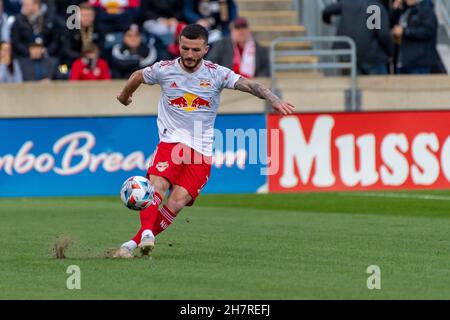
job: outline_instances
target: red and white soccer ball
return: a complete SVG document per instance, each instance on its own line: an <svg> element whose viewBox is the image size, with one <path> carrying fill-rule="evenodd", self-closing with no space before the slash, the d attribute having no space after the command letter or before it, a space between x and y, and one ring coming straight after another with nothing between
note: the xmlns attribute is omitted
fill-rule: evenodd
<svg viewBox="0 0 450 320"><path fill-rule="evenodd" d="M154 189L150 182L147 178L139 176L135 176L128 179L124 182L120 191L120 196L123 203L126 207L132 210L140 211L149 207L153 201L154 197Z"/></svg>

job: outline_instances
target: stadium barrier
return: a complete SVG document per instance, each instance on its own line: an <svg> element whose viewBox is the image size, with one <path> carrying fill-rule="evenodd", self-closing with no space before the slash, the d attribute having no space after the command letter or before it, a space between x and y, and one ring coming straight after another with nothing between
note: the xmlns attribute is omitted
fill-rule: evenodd
<svg viewBox="0 0 450 320"><path fill-rule="evenodd" d="M28 83L19 85L11 84L0 84L0 118L22 118L87 117L137 115L156 115L160 91L159 86L142 86L133 96L133 104L127 108L119 104L116 98L126 81L106 81L92 82L88 81L72 82ZM225 114L263 113L265 111L263 102L249 95L244 95L234 90L226 90L223 92L220 113ZM269 85L269 79L257 79L263 83Z"/></svg>

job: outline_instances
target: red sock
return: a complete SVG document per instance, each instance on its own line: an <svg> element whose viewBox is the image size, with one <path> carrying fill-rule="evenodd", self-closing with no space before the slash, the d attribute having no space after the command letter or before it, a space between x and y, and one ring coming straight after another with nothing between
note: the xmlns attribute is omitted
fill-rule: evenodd
<svg viewBox="0 0 450 320"><path fill-rule="evenodd" d="M168 228L172 223L176 217L177 215L172 212L165 206L163 206L159 211L156 219L153 226L152 231L155 236L156 236Z"/></svg>
<svg viewBox="0 0 450 320"><path fill-rule="evenodd" d="M162 201L162 197L158 194L160 193L155 192L154 196L154 200L152 204L146 209L141 211L140 214L141 228L132 240L136 242L135 243L139 244L141 242L142 234L144 230L152 230L153 226L158 215L158 209Z"/></svg>

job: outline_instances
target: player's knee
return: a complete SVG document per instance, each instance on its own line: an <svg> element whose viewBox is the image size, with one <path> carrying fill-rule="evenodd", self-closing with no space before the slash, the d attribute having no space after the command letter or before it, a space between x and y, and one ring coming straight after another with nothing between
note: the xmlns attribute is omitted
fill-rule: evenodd
<svg viewBox="0 0 450 320"><path fill-rule="evenodd" d="M181 211L189 202L190 201L189 196L176 196L172 197L172 196L168 199L167 206L172 212L177 213Z"/></svg>
<svg viewBox="0 0 450 320"><path fill-rule="evenodd" d="M166 193L170 186L170 183L165 179L161 177L154 176L150 176L150 181L156 192L163 196Z"/></svg>

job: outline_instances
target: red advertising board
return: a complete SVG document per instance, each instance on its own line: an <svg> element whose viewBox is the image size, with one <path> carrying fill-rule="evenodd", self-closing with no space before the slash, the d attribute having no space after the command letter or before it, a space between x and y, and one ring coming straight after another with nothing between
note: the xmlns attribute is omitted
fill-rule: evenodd
<svg viewBox="0 0 450 320"><path fill-rule="evenodd" d="M360 190L427 189L450 189L450 111L435 111L421 112L380 112L325 114L302 114L283 117L271 114L268 119L269 137L269 192Z"/></svg>

